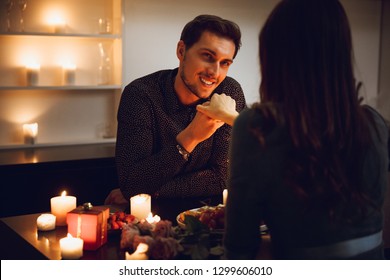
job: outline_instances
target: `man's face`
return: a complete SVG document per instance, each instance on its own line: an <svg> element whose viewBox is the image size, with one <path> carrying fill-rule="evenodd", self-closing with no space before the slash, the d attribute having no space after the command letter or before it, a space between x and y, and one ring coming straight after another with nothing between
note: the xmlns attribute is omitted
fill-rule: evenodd
<svg viewBox="0 0 390 280"><path fill-rule="evenodd" d="M208 98L218 85L224 80L227 75L228 69L233 62L233 58L235 51L235 46L233 41L206 31L201 36L199 40L187 50L182 40L178 44L177 51L177 55L180 61L178 76L175 82L175 89L182 103L186 104L190 104L202 98Z"/></svg>

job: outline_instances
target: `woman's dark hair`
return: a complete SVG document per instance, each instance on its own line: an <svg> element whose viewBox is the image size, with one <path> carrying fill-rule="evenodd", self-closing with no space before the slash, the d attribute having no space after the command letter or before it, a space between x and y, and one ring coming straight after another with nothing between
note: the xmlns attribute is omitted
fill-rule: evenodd
<svg viewBox="0 0 390 280"><path fill-rule="evenodd" d="M260 96L261 102L253 107L261 111L263 103L281 104L285 123L291 137L294 149L285 180L302 196L315 203L323 202L319 207L327 206L330 214L334 208L348 201L364 201L361 186L360 178L362 163L362 157L370 140L366 117L358 98L353 71L353 55L351 34L347 15L338 0L282 0L271 13L259 35L259 47L261 74ZM312 198L320 197L317 202Z"/></svg>
<svg viewBox="0 0 390 280"><path fill-rule="evenodd" d="M208 31L215 34L219 36L225 37L232 40L235 45L235 52L233 58L235 58L241 46L241 32L239 26L233 22L214 15L199 15L191 21L185 25L182 31L180 39L185 43L187 49L188 49L199 40L204 31Z"/></svg>

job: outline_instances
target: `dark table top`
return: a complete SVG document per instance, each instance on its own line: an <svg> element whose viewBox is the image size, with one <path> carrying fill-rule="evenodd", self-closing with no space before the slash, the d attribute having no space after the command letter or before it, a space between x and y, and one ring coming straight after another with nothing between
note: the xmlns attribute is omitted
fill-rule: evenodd
<svg viewBox="0 0 390 280"><path fill-rule="evenodd" d="M37 231L36 220L41 213L9 217L0 219L0 234L1 232L0 251L1 259L51 259L56 260L61 259L59 240L67 235L67 226L63 227L58 227L54 230L45 232ZM176 225L176 216L183 211L204 206L206 202L209 205L218 205L222 200L222 195L206 198L160 199L152 199L152 214L159 215L162 219L172 221L173 225ZM116 233L115 234L109 233L107 243L95 251L84 251L82 259L96 260L101 259L110 260L125 259L125 251L120 249L120 234ZM126 205L121 206L110 206L110 212L121 211L129 212Z"/></svg>

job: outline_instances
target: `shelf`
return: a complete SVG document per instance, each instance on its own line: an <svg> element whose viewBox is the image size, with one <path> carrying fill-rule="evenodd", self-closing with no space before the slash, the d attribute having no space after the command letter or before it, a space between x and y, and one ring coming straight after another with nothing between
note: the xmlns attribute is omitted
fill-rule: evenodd
<svg viewBox="0 0 390 280"><path fill-rule="evenodd" d="M18 144L6 145L0 146L0 151L5 150L13 150L18 149L22 150L27 149L44 148L49 147L73 146L85 145L98 144L112 144L116 143L116 138L106 138L104 139L97 139L81 141L66 142L46 143L26 144Z"/></svg>
<svg viewBox="0 0 390 280"><path fill-rule="evenodd" d="M1 31L0 36L41 36L62 37L68 37L89 38L99 38L116 39L120 39L122 35L118 34L88 34L68 33L58 33L38 32L10 32L6 33L2 32Z"/></svg>
<svg viewBox="0 0 390 280"><path fill-rule="evenodd" d="M0 86L0 90L110 90L121 89L121 85L91 85L79 86L75 85L77 86Z"/></svg>
<svg viewBox="0 0 390 280"><path fill-rule="evenodd" d="M19 10L15 7L4 21L4 26L0 26L0 147L1 153L24 152L28 153L35 150L49 150L45 147L55 147L51 150L62 149L73 149L77 145L82 145L84 150L87 145L112 145L116 142L115 138L107 139L103 137L115 137L116 114L122 90L122 50L123 46L122 35L123 16L122 11L122 0L35 0L30 2L24 15L25 31L21 31ZM39 134L39 144L24 146L22 124L37 122L42 130ZM7 23L10 23L11 31L7 32ZM38 65L38 71L29 68Z"/></svg>

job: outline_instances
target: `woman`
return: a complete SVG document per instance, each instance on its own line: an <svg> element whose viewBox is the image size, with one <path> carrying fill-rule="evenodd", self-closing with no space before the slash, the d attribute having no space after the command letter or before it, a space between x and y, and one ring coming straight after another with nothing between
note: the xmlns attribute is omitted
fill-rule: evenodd
<svg viewBox="0 0 390 280"><path fill-rule="evenodd" d="M382 210L385 189L387 185L388 151L387 147L388 131L383 119L376 111L359 103L353 72L351 35L348 20L342 5L336 0L284 0L279 3L268 18L259 36L260 61L262 77L260 89L261 102L242 112L234 121L230 158L229 194L226 209L226 225L225 246L227 258L240 259L255 258L261 243L259 227L262 221L268 226L271 235L274 258L285 259L383 259L382 230L383 215Z"/></svg>

